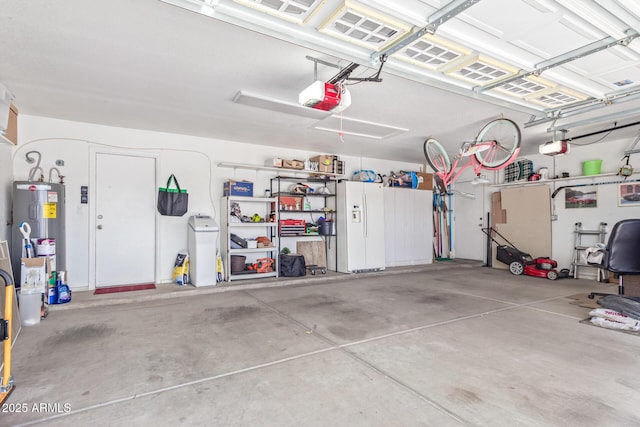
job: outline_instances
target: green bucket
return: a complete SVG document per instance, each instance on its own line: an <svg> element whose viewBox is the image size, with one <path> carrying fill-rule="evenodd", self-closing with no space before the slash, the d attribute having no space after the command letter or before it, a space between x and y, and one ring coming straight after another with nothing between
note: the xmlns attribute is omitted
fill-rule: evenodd
<svg viewBox="0 0 640 427"><path fill-rule="evenodd" d="M601 168L602 160L589 160L582 163L583 171L583 175L596 175L601 173Z"/></svg>

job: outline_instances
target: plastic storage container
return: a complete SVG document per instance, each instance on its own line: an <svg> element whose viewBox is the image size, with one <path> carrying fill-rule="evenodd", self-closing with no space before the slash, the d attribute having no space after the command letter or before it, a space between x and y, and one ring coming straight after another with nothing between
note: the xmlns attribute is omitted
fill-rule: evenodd
<svg viewBox="0 0 640 427"><path fill-rule="evenodd" d="M195 287L216 285L217 281L217 264L216 259L219 253L219 226L210 216L191 216L188 222L188 237L189 259L190 266L189 271L191 282Z"/></svg>
<svg viewBox="0 0 640 427"><path fill-rule="evenodd" d="M39 324L41 317L41 308L42 302L41 291L38 289L21 289L19 297L19 305L20 317L22 326L30 326Z"/></svg>
<svg viewBox="0 0 640 427"><path fill-rule="evenodd" d="M583 165L583 175L587 176L590 175L596 175L601 173L601 168L602 160L591 160L583 162L582 167Z"/></svg>

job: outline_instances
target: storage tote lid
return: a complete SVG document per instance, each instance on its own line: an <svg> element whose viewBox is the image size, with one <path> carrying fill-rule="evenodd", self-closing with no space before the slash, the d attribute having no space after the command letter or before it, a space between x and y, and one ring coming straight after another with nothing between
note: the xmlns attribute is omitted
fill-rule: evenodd
<svg viewBox="0 0 640 427"><path fill-rule="evenodd" d="M217 223L209 216L191 216L189 219L189 227L195 231L199 231L210 232L219 231L219 227Z"/></svg>

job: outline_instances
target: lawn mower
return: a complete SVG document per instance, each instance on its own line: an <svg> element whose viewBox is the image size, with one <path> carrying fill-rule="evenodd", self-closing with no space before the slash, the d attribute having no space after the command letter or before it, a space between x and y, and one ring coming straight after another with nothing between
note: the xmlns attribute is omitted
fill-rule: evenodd
<svg viewBox="0 0 640 427"><path fill-rule="evenodd" d="M545 278L555 280L559 277L568 277L568 270L563 270L559 273L557 270L557 262L547 257L542 257L534 258L529 254L521 251L497 231L491 227L481 229L497 246L496 259L501 262L509 266L510 272L515 275L526 275ZM494 234L500 237L507 244L502 244L494 238Z"/></svg>

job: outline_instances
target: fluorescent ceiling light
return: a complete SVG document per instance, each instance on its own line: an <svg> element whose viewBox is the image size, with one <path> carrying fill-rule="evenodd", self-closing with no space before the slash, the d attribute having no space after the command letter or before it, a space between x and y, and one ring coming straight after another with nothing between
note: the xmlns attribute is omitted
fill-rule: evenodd
<svg viewBox="0 0 640 427"><path fill-rule="evenodd" d="M408 131L408 129L372 122L332 115L317 123L314 127L315 129L333 132L341 134L345 134L364 137L379 140L392 137Z"/></svg>
<svg viewBox="0 0 640 427"><path fill-rule="evenodd" d="M278 112L320 120L326 117L329 113L325 111L314 109L299 105L298 103L291 102L275 98L257 94L244 90L239 90L232 100L235 103L264 109Z"/></svg>

